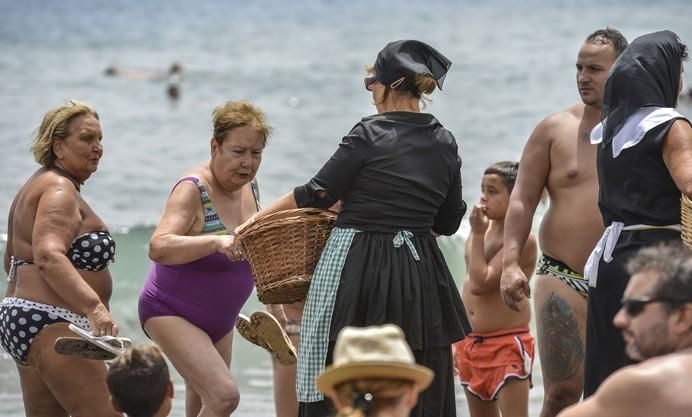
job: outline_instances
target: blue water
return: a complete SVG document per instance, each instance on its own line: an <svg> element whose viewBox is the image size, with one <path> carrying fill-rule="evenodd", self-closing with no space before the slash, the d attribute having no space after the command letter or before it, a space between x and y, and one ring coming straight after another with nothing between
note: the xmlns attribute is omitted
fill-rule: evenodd
<svg viewBox="0 0 692 417"><path fill-rule="evenodd" d="M148 266L145 247L172 185L183 171L208 159L212 109L226 100L249 99L264 109L275 128L258 175L265 203L309 179L335 149L339 141L359 118L374 112L371 97L363 88L364 67L373 63L376 54L387 41L413 37L433 44L454 62L442 92L436 92L428 109L456 136L461 148L466 201L475 203L483 169L497 160L518 159L530 131L546 114L563 109L578 100L574 64L578 47L591 31L609 25L622 31L630 39L653 30L672 29L692 45L692 4L687 0L552 1L548 0L470 2L449 0L419 2L354 0L345 2L321 0L232 2L217 0L181 1L74 1L0 0L0 146L4 157L0 169L0 219L5 219L14 194L37 166L28 150L32 134L44 112L69 97L91 102L101 114L105 151L99 170L82 189L86 199L117 234L119 257L112 270L116 281L112 307L125 335L144 340L134 310L135 300ZM240 415L267 416L272 415L270 358L241 340L235 340L233 373L241 385ZM149 71L164 71L176 60L185 66L181 100L173 104L165 98L165 82L103 77L103 69L112 64ZM10 359L0 356L0 415L23 415L16 371ZM462 277L461 243L469 228L465 222L457 237L440 241L456 279ZM531 413L536 416L541 400L540 373L536 367L536 386L531 392ZM183 416L183 397L179 391L173 416ZM260 307L253 296L246 310ZM460 396L459 415L468 415ZM6 232L5 220L0 220L0 233ZM690 114L689 103L681 109Z"/></svg>

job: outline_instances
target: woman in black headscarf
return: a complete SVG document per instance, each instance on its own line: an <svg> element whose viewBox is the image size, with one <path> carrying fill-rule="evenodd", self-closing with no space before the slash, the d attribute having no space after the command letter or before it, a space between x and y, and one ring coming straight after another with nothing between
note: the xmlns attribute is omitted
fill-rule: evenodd
<svg viewBox="0 0 692 417"><path fill-rule="evenodd" d="M374 66L365 80L365 86L372 94L378 113L364 118L344 137L335 153L309 182L296 188L260 212L258 217L272 212L300 207L328 208L341 199L342 203L336 223L313 277L302 320L297 377L297 388L301 416L324 416L330 413L331 406L315 388L315 378L330 362L337 334L344 326L363 326L393 323L402 328L418 362L434 370L435 378L431 387L423 393L411 415L456 416L451 344L463 338L470 328L459 294L435 238L439 235L450 235L456 232L466 209L461 193L461 162L454 136L431 114L419 112L422 97L441 87L451 62L435 49L419 41L407 40L389 43L378 55Z"/></svg>
<svg viewBox="0 0 692 417"><path fill-rule="evenodd" d="M585 396L592 395L604 379L627 362L623 338L612 322L618 308L630 275L624 270L628 259L640 248L661 241L680 239L680 193L692 197L692 127L689 120L675 110L682 83L682 63L687 57L687 48L672 31L662 31L642 36L633 41L614 64L605 86L602 122L593 129L591 136L592 143L598 144L599 204L606 230L587 262L585 274L590 283L587 323L587 340L585 364Z"/></svg>

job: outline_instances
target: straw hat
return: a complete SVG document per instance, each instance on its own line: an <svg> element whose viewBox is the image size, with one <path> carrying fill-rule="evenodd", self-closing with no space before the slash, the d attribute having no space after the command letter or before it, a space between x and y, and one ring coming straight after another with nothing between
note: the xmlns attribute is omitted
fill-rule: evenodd
<svg viewBox="0 0 692 417"><path fill-rule="evenodd" d="M352 327L346 327L342 329L337 338L333 356L333 364L325 369L317 378L316 385L321 392L326 393L332 392L335 386L345 381L372 378L397 379L410 380L419 391L423 390L429 386L434 376L433 370L416 364L411 350L405 339L403 332L400 328L392 324L385 325L360 328Z"/></svg>

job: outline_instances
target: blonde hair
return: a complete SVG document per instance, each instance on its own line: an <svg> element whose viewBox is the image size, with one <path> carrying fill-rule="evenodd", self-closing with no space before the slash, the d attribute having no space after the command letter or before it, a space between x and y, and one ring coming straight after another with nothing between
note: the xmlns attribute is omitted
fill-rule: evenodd
<svg viewBox="0 0 692 417"><path fill-rule="evenodd" d="M65 140L69 135L69 131L71 123L76 117L87 114L99 119L98 113L89 104L75 100L66 100L64 105L50 110L44 115L40 126L36 131L31 148L33 154L36 161L44 167L48 167L52 165L56 158L53 148L54 140Z"/></svg>
<svg viewBox="0 0 692 417"><path fill-rule="evenodd" d="M403 398L404 393L413 386L413 382L407 380L389 379L368 379L348 381L335 387L336 394L342 404L350 404L337 413L336 417L365 417L374 415L381 410L396 406ZM359 405L357 400L354 402L354 398L362 397L367 394L371 394L370 405L365 409Z"/></svg>
<svg viewBox="0 0 692 417"><path fill-rule="evenodd" d="M215 108L212 114L213 126L213 135L218 144L222 144L226 136L232 129L248 125L253 125L259 133L263 135L264 139L264 146L272 131L271 127L267 122L265 114L255 105L247 101L229 101Z"/></svg>
<svg viewBox="0 0 692 417"><path fill-rule="evenodd" d="M437 86L437 83L431 74L417 74L414 79L415 91L411 90L406 90L415 97L420 99L423 103L424 108L431 100L429 97L434 91ZM391 86L385 85L385 90L383 94L382 101L386 100L391 90ZM375 71L373 66L366 66L366 72L370 75L374 75Z"/></svg>

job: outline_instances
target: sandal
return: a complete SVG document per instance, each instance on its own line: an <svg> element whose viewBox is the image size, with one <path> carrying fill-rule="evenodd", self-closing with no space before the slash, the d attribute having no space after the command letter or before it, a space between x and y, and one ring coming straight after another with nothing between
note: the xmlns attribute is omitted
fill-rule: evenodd
<svg viewBox="0 0 692 417"><path fill-rule="evenodd" d="M57 353L65 355L78 357L83 359L98 360L104 361L114 359L117 355L109 351L103 349L79 337L58 337L55 342L54 348Z"/></svg>
<svg viewBox="0 0 692 417"><path fill-rule="evenodd" d="M278 362L287 366L294 365L297 361L297 356L295 348L283 328L274 316L265 311L256 311L251 316L251 323L257 334L270 348L273 355Z"/></svg>
<svg viewBox="0 0 692 417"><path fill-rule="evenodd" d="M85 330L71 323L68 327L70 330L79 335L82 341L93 346L85 349L84 352L89 352L94 349L91 347L104 351L103 356L107 353L113 358L122 353L124 349L132 345L132 343L130 339L122 337L106 336L93 336L91 332ZM80 345L75 342L60 342L62 346L58 347L58 341L56 338L56 351L59 349L69 351L70 347L77 349L81 346L85 346L84 344ZM84 353L88 356L99 356L92 353ZM68 340L73 339L81 340L76 338L64 338ZM73 349L70 354L76 354ZM62 344L66 345L63 348Z"/></svg>
<svg viewBox="0 0 692 417"><path fill-rule="evenodd" d="M236 328L241 336L251 343L256 345L272 353L271 347L266 343L264 339L259 336L251 322L250 318L243 314L239 314L236 323Z"/></svg>

